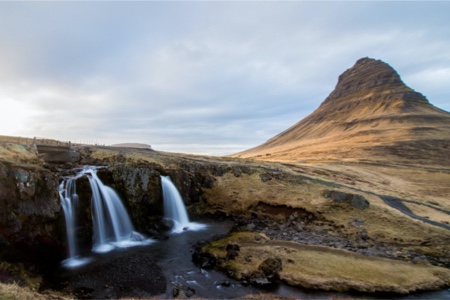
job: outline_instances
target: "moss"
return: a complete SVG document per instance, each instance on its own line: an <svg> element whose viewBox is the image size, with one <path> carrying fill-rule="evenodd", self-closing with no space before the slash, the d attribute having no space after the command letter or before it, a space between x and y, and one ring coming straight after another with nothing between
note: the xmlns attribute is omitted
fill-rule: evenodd
<svg viewBox="0 0 450 300"><path fill-rule="evenodd" d="M434 266L413 264L395 260L364 256L347 251L321 246L315 246L301 245L293 242L270 240L263 235L256 233L241 232L233 234L221 240L215 241L204 247L203 251L214 255L219 263L218 267L232 275L237 279L246 279L259 276L263 273L268 277L279 274L280 279L291 285L314 289L341 291L355 290L365 292L391 292L403 294L421 290L432 290L444 287L450 283L450 270ZM239 255L231 259L227 259L226 246L233 243L239 243ZM269 270L278 270L273 274Z"/></svg>
<svg viewBox="0 0 450 300"><path fill-rule="evenodd" d="M15 282L19 282L25 286L26 286L33 290L38 290L42 282L42 277L33 275L25 270L22 263L16 263L14 264L2 261L0 263L0 272L4 274L8 274L7 276Z"/></svg>

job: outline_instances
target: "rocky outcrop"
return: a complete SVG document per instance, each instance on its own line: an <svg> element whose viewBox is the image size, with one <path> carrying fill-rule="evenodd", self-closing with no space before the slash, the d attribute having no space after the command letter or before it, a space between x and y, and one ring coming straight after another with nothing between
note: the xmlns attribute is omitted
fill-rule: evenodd
<svg viewBox="0 0 450 300"><path fill-rule="evenodd" d="M448 256L441 247L445 235L426 227L422 230L416 223L383 212L376 201L370 203L361 195L368 195L361 190L348 188L316 178L310 177L299 171L294 172L285 165L254 162L223 158L187 157L149 152L147 156L137 155L138 159L132 159L132 153L118 153L107 148L108 154L89 162L104 166L98 172L99 179L118 192L131 217L137 231L150 236L159 228L163 205L160 175L169 175L177 187L189 209L215 218L221 216L234 221L234 231L252 231L251 242L257 245L249 250L246 240L233 239L217 246L217 252L200 251L195 253L193 258L202 268L215 267L246 284L269 285L284 277L286 282L299 283L298 276L285 275L296 262L291 256L297 253L288 249L305 249L300 244L321 245L359 253L365 256L377 256L407 261L420 260L443 266L448 266ZM30 261L54 270L54 264L66 257L64 216L60 207L57 189L61 176L72 174L74 165L48 165L44 168L37 162L25 166L19 163L0 162L0 169L0 260ZM84 248L90 251L92 236L90 205L91 194L89 182L85 176L77 180L77 192L81 201L78 241L84 241ZM431 236L426 243L413 237L404 237L403 232L392 230L415 225L420 238L423 232ZM275 250L283 252L260 258L266 251L258 252L269 239L278 240L267 244L267 251ZM240 271L233 267L235 262L253 268ZM93 151L84 148L83 158L88 158ZM383 221L382 226L374 228L379 219ZM338 190L353 191L360 194L345 193ZM405 249L409 244L417 248ZM88 296L81 292L80 297Z"/></svg>
<svg viewBox="0 0 450 300"><path fill-rule="evenodd" d="M0 259L6 259L12 261L18 261L34 263L38 262L41 266L53 264L64 256L65 227L58 196L58 177L49 171L34 165L22 165L4 162L0 162L0 239L1 247Z"/></svg>
<svg viewBox="0 0 450 300"><path fill-rule="evenodd" d="M323 194L324 194L324 197L329 198L338 203L346 203L357 209L362 210L369 208L370 204L368 200L363 197L362 195L354 194L347 193L339 191L335 191L325 190Z"/></svg>

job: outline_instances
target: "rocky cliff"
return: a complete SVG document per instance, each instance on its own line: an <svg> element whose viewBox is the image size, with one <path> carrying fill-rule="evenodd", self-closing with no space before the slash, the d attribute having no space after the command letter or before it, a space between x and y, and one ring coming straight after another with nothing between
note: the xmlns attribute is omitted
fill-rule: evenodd
<svg viewBox="0 0 450 300"><path fill-rule="evenodd" d="M162 218L162 196L160 175L169 175L179 190L192 216L224 218L234 221L234 230L260 232L279 242L273 243L285 246L285 242L320 245L363 254L368 257L374 256L411 262L420 261L446 267L450 267L449 241L447 225L449 207L447 202L401 200L398 186L394 187L398 194L392 193L398 203L411 208L414 213L425 214L428 221L439 222L443 226L432 226L428 223L420 223L389 206L373 191L338 183L336 179L357 180L335 172L331 174L335 181L321 179L307 174L308 170L276 163L265 163L229 158L182 155L135 149L91 147L78 149L82 158L80 165L68 164L47 164L40 160L33 149L22 145L0 145L0 202L1 208L0 231L0 280L20 280L15 274L22 274L15 264L19 264L32 273L46 276L48 272L56 269L67 254L64 218L59 202L58 186L65 175L73 174L75 166L89 165L104 166L98 172L99 178L118 192L130 215L136 229L147 236L156 237L161 233L158 221ZM77 179L77 191L81 204L77 237L81 248L89 252L92 245L92 229L90 208L91 190L86 176Z"/></svg>
<svg viewBox="0 0 450 300"><path fill-rule="evenodd" d="M20 263L25 269L44 274L48 269L54 268L65 255L65 224L58 198L58 179L57 175L37 165L18 164L0 161L0 261L7 261L13 263ZM10 275L3 275L5 264L0 269L0 277L4 276L8 279ZM22 279L13 276L10 280L18 281ZM14 271L16 275L23 271Z"/></svg>
<svg viewBox="0 0 450 300"><path fill-rule="evenodd" d="M259 146L234 155L240 157L256 157L260 159L288 161L304 160L311 161L328 161L332 160L355 161L386 161L409 164L413 158L415 163L423 163L435 165L450 164L450 114L433 106L424 96L405 85L396 71L390 66L382 61L369 58L362 58L340 76L336 87L316 110L298 123Z"/></svg>
<svg viewBox="0 0 450 300"><path fill-rule="evenodd" d="M166 166L163 162L149 162L125 157L119 150L117 155L99 158L94 154L102 150L85 148L77 150L84 155L79 164L50 164L43 161L33 147L9 143L0 145L0 260L25 263L30 266L39 267L41 272L46 269L51 269L67 256L66 228L64 214L60 202L58 187L64 178L75 175L83 165L94 165L102 167L97 174L104 184L113 188L119 195L128 211L136 230L150 236L155 233L156 225L163 215L163 202L160 175L169 176L178 188L186 204L190 205L200 201L203 187L212 187L214 179L205 171L208 167L214 173L220 173L220 167L212 165L205 168L203 164L186 163L181 160ZM76 234L81 252L90 250L92 243L91 201L92 193L87 176L77 178L76 186L79 199L79 211ZM127 153L135 151L126 149Z"/></svg>

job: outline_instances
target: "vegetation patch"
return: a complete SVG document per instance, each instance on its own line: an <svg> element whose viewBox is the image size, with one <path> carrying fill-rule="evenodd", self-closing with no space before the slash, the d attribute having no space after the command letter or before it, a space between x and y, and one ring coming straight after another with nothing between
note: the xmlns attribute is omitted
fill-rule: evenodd
<svg viewBox="0 0 450 300"><path fill-rule="evenodd" d="M0 143L0 158L5 161L17 163L35 163L39 162L38 156L35 150L30 146L12 143Z"/></svg>
<svg viewBox="0 0 450 300"><path fill-rule="evenodd" d="M52 299L59 300L70 299L74 299L73 297L69 297L57 292L52 291L41 293L34 291L27 287L23 287L15 283L10 284L0 283L0 299L5 300L41 300Z"/></svg>
<svg viewBox="0 0 450 300"><path fill-rule="evenodd" d="M212 242L202 248L200 252L209 254L209 259L214 261L217 268L223 270L236 279L248 281L256 285L265 278L269 284L271 279L278 278L290 285L313 289L330 290L343 292L353 290L364 292L387 292L403 294L423 290L433 290L445 287L450 284L450 270L429 265L409 263L395 260L365 256L348 251L321 246L304 245L287 241L271 240L263 234L257 233L239 232L217 241ZM267 274L267 265L276 266L276 274Z"/></svg>

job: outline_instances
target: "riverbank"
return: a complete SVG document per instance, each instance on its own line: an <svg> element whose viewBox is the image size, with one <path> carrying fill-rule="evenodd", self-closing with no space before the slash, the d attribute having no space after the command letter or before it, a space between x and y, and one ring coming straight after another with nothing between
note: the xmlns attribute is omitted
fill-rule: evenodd
<svg viewBox="0 0 450 300"><path fill-rule="evenodd" d="M205 230L183 232L176 234L167 233L165 237L149 245L113 251L103 255L93 257L92 263L84 268L61 271L62 269L55 270L58 275L53 288L80 299L115 298L124 297L162 299L182 298L207 299L244 299L258 296L268 299L309 299L313 300L334 299L385 299L387 295L399 299L409 299L401 294L374 294L377 290L367 290L363 293L348 292L351 284L347 282L340 285L345 288L339 292L325 291L323 283L306 288L285 280L283 273L290 274L289 268L280 272L280 279L265 285L235 278L228 268L217 268L213 265L201 266L195 262L196 250L199 244L206 244L210 241L216 241L218 249L226 247L231 240L240 247L233 261L243 260L248 268L249 260L254 262L284 251L289 251L288 256L292 262L282 259L290 265L302 264L306 262L296 259L296 254L303 254L310 247L291 242L272 240L260 233L235 233L236 225L242 221L233 222L219 217L206 219L194 217L196 222L206 225ZM316 246L312 253L321 257L322 265L308 258L307 260L314 263L313 269L321 270L321 278L332 271L323 269L323 265L330 257L322 256L333 250L321 252L325 247ZM441 299L450 299L450 293L444 289L437 292L419 293L410 294L417 299L434 299L437 295ZM355 255L348 252L349 262L365 275L373 273L373 265L355 265ZM411 281L411 270L415 270L414 265L410 264L412 269L403 269L395 271ZM262 236L256 243L246 240L251 234ZM268 247L265 249L258 249L246 246L248 243ZM221 242L223 237L228 242ZM265 278L259 278L261 283ZM366 278L371 283L372 278ZM236 239L236 234L241 235ZM375 265L379 262L375 259Z"/></svg>
<svg viewBox="0 0 450 300"><path fill-rule="evenodd" d="M265 235L260 233L238 232L199 248L195 256L197 263L222 270L234 278L248 284L263 286L271 285L279 280L290 285L309 289L341 292L356 291L361 292L406 294L417 291L442 289L450 284L450 270L425 264L414 264L371 256L366 256L344 250L322 246L302 245L298 243L288 241L272 240Z"/></svg>
<svg viewBox="0 0 450 300"><path fill-rule="evenodd" d="M162 197L160 175L169 176L178 188L187 207L194 214L233 222L233 232L248 232L265 234L270 240L305 245L310 244L350 251L368 257L387 258L417 266L450 267L450 238L446 227L433 226L433 222L446 224L450 207L448 200L448 173L434 170L412 170L407 167L351 166L344 165L298 166L222 157L210 157L167 153L155 151L99 147L84 147L79 150L81 159L80 163L59 165L46 163L28 146L8 144L0 146L0 186L5 193L0 193L0 205L5 208L0 223L1 244L5 246L0 251L2 261L23 263L23 269L35 276L43 278L35 289L43 291L48 287L48 270L52 269L66 257L64 218L57 190L60 181L71 169L87 165L103 166L99 175L104 183L117 191L129 213L137 231L158 239L157 222L162 218ZM85 177L78 182L79 196L83 204L83 218L76 229L83 251L90 251L92 244L92 230L90 206L91 193ZM415 214L432 221L427 223L409 216L385 203L378 195L386 195L397 198ZM158 265L167 281L164 267L159 266L159 259L152 260L144 254L141 263L133 257L125 258L138 269L147 265L156 272L151 276L159 277ZM95 289L84 283L83 278L70 277L66 281L78 282L87 289L68 289L67 293L79 293L80 297L97 295ZM415 184L414 195L406 194L412 180L409 174L419 174L429 186L423 192L417 187L427 187ZM173 297L173 288L166 288L166 293L155 282L154 297ZM127 278L105 277L106 282L98 281L102 289L112 288L106 281L119 282ZM103 296L120 296L121 290L100 291ZM197 267L186 272L206 277ZM121 272L117 268L104 266L106 272ZM427 173L439 186L435 189L428 180ZM9 269L1 265L0 270L9 276ZM226 290L227 282L217 288ZM202 236L201 241L215 240ZM58 289L64 290L66 286L62 284ZM235 286L244 285L238 280ZM393 178L398 173L403 178ZM248 248L258 254L258 249ZM142 294L153 292L151 288Z"/></svg>

